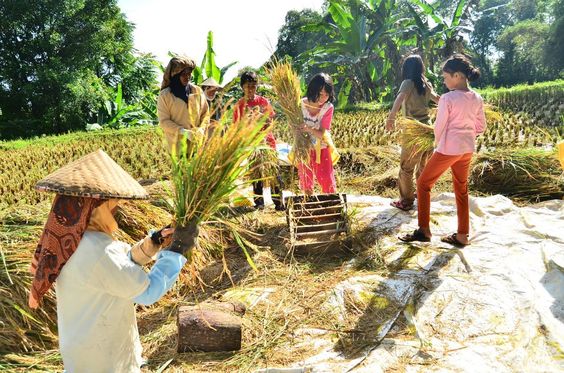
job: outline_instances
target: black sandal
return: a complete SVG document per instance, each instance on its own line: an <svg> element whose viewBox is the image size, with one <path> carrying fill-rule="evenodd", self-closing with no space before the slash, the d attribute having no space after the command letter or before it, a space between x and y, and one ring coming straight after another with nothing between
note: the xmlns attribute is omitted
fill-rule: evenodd
<svg viewBox="0 0 564 373"><path fill-rule="evenodd" d="M452 245L459 248L462 248L469 245L470 244L465 244L461 242L457 239L457 233L453 233L453 234L445 236L441 238L441 241Z"/></svg>
<svg viewBox="0 0 564 373"><path fill-rule="evenodd" d="M398 237L399 240L403 242L412 242L416 241L423 242L430 242L432 238L425 236L425 234L420 229L416 229L412 234L408 234L402 237Z"/></svg>

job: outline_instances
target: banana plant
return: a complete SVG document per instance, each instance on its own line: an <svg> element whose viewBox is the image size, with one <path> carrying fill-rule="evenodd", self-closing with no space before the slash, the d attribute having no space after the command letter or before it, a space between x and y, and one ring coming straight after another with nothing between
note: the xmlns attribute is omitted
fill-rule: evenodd
<svg viewBox="0 0 564 373"><path fill-rule="evenodd" d="M195 68L192 74L192 79L194 83L198 85L202 82L207 78L212 78L215 80L221 85L225 74L228 69L235 65L238 61L232 62L222 68L218 67L215 61L215 52L213 48L213 32L209 30L207 37L207 48L201 63L200 66Z"/></svg>
<svg viewBox="0 0 564 373"><path fill-rule="evenodd" d="M417 47L423 51L423 56L426 63L433 72L436 59L444 59L457 50L457 44L461 45L462 38L461 34L464 32L469 32L473 29L463 25L463 21L469 17L469 8L474 5L475 0L458 0L449 21L439 13L442 2L436 1L433 3L429 3L424 0L411 0L406 5L413 18L414 22L410 30L416 35Z"/></svg>
<svg viewBox="0 0 564 373"><path fill-rule="evenodd" d="M125 127L154 123L156 119L154 117L149 111L144 110L141 103L139 102L135 104L127 104L123 97L122 86L120 82L117 86L115 98L112 100L106 100L102 108L98 110L97 120L97 124L102 127L115 129ZM156 100L154 94L151 99Z"/></svg>
<svg viewBox="0 0 564 373"><path fill-rule="evenodd" d="M299 56L311 65L315 64L332 69L340 79L337 85L338 102L339 106L358 101L370 101L381 98L382 94L386 92L384 88L392 70L392 65L386 58L386 53L392 44L396 49L396 44L393 40L399 33L401 29L397 24L399 17L395 14L396 0L353 0L346 2L335 0L329 0L327 8L327 14L323 22L306 26L304 30L317 31L323 31L331 38L331 42L317 47Z"/></svg>

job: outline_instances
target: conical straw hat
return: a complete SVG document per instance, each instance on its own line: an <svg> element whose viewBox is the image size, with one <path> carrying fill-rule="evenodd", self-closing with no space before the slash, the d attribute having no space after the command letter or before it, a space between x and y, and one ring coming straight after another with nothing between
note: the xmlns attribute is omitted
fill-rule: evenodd
<svg viewBox="0 0 564 373"><path fill-rule="evenodd" d="M36 189L40 191L45 191L54 192L62 195L79 196L104 199L116 198L123 199L144 199L149 197L145 189L101 149L99 149L63 167L36 183Z"/></svg>
<svg viewBox="0 0 564 373"><path fill-rule="evenodd" d="M213 77L209 77L211 78L208 78L201 83L200 86L205 87L205 86L212 87L221 88L221 87L216 81Z"/></svg>

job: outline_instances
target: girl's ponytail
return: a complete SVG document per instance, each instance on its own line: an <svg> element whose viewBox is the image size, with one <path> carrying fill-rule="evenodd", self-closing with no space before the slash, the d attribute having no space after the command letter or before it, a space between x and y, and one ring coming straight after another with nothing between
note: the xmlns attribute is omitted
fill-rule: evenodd
<svg viewBox="0 0 564 373"><path fill-rule="evenodd" d="M478 79L481 75L480 71L478 68L474 67L470 67L467 72L466 75L469 81L474 81Z"/></svg>
<svg viewBox="0 0 564 373"><path fill-rule="evenodd" d="M469 81L473 81L477 80L480 76L480 70L472 65L468 57L462 54L456 53L451 56L443 65L442 71L452 74L457 72L461 73L465 75Z"/></svg>

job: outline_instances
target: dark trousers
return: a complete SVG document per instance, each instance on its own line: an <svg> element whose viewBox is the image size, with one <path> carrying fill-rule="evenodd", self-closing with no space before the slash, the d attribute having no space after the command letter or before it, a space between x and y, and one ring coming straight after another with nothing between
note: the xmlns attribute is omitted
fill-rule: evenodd
<svg viewBox="0 0 564 373"><path fill-rule="evenodd" d="M282 200L282 180L280 176L277 176L275 182L271 183L271 187L272 199L274 203L276 208L279 208L283 205ZM261 205L264 206L263 189L264 184L262 180L253 182L253 188L255 208L256 207Z"/></svg>

